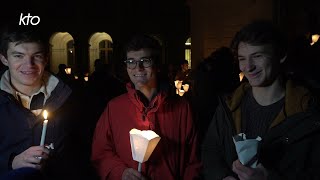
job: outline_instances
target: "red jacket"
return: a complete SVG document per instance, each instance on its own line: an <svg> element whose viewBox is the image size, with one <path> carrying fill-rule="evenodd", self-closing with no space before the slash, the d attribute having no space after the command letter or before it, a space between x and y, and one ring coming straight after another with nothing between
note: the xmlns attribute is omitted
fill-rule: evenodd
<svg viewBox="0 0 320 180"><path fill-rule="evenodd" d="M196 154L197 145L197 135L192 120L191 110L189 104L182 98L178 97L170 98L166 96L166 93L161 92L150 102L149 107L144 107L136 91L131 84L127 85L128 92L110 101L97 123L93 140L92 151L92 160L94 165L102 179L121 179L123 171L127 168L138 169L138 162L133 160L131 152L129 131L134 128L141 130L153 130L162 138L147 162L142 163L142 174L152 179L164 179L168 180L181 179L195 179L199 174L201 166Z"/></svg>

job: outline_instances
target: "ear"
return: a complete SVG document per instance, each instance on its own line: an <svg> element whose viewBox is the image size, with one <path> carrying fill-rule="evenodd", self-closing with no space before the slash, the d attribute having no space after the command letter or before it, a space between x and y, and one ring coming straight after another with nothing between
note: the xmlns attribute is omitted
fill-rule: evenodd
<svg viewBox="0 0 320 180"><path fill-rule="evenodd" d="M8 60L5 58L6 57L1 54L0 55L0 58L2 63L6 66L8 66Z"/></svg>
<svg viewBox="0 0 320 180"><path fill-rule="evenodd" d="M287 53L285 56L280 59L280 64L284 63L287 58Z"/></svg>

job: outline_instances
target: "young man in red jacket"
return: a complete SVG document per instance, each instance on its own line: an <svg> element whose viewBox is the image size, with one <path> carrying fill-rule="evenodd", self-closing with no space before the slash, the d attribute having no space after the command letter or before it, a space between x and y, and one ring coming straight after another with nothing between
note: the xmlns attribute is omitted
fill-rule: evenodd
<svg viewBox="0 0 320 180"><path fill-rule="evenodd" d="M200 163L196 155L197 143L197 134L192 121L192 116L190 107L186 100L177 96L175 97L170 97L167 92L157 80L158 64L160 61L161 48L157 40L145 35L139 35L132 38L128 43L126 47L126 58L125 62L131 82L127 84L127 88L128 92L110 101L97 123L94 135L92 149L92 161L101 179L161 179L166 178L167 180L186 179L195 179L199 175ZM149 160L142 164L142 170L140 174L137 170L138 162L133 160L131 151L129 131L134 128L141 130L152 130L159 135L161 139L149 159Z"/></svg>

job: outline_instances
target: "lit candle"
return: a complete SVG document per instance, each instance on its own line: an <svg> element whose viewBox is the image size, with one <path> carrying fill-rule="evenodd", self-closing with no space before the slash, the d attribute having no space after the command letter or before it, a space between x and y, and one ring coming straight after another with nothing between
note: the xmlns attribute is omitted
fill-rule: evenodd
<svg viewBox="0 0 320 180"><path fill-rule="evenodd" d="M181 89L182 85L182 82L184 81L179 81L177 84L177 88L180 89Z"/></svg>
<svg viewBox="0 0 320 180"><path fill-rule="evenodd" d="M71 74L71 68L70 67L68 68L65 69L66 74Z"/></svg>
<svg viewBox="0 0 320 180"><path fill-rule="evenodd" d="M314 34L313 36L312 34L312 39L311 37L312 41L311 45L315 44L319 39L320 35L319 37L319 34Z"/></svg>
<svg viewBox="0 0 320 180"><path fill-rule="evenodd" d="M174 82L176 89L177 87L177 83L178 85L179 80L175 80Z"/></svg>
<svg viewBox="0 0 320 180"><path fill-rule="evenodd" d="M240 72L239 77L240 83L242 81L244 76L243 72Z"/></svg>
<svg viewBox="0 0 320 180"><path fill-rule="evenodd" d="M43 124L42 133L41 137L40 146L43 146L44 144L46 134L47 124L48 122L47 118L48 114L46 110L44 110L43 115L44 119Z"/></svg>
<svg viewBox="0 0 320 180"><path fill-rule="evenodd" d="M130 141L132 154L133 160L137 161L139 162L138 167L138 172L141 172L141 169L142 163L148 160L161 138L154 131L150 130L145 130L131 129L129 133L130 135Z"/></svg>
<svg viewBox="0 0 320 180"><path fill-rule="evenodd" d="M184 95L185 91L183 90L179 90L179 95L182 96Z"/></svg>
<svg viewBox="0 0 320 180"><path fill-rule="evenodd" d="M186 92L188 92L189 86L189 84L185 84L184 86L183 84L183 90Z"/></svg>

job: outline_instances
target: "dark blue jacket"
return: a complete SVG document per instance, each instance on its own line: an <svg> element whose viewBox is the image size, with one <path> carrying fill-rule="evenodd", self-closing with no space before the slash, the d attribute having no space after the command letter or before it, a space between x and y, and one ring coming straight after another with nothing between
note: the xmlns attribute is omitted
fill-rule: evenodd
<svg viewBox="0 0 320 180"><path fill-rule="evenodd" d="M81 153L77 148L81 150L86 147L79 147L80 146L81 137L78 137L77 126L76 121L82 122L80 119L84 111L80 110L81 106L77 101L77 98L71 95L71 90L67 85L60 81L51 94L49 98L44 105L43 109L46 109L49 113L47 130L45 144L54 143L54 150L50 151L50 156L42 170L43 174L50 179L60 179L68 177L74 177L82 172L80 165L85 161L86 157L79 157ZM4 91L0 90L0 171L0 175L9 172L11 168L13 158L30 147L39 145L42 131L43 122L43 118L42 114L36 116L29 110L23 107L14 97L14 96Z"/></svg>

